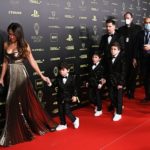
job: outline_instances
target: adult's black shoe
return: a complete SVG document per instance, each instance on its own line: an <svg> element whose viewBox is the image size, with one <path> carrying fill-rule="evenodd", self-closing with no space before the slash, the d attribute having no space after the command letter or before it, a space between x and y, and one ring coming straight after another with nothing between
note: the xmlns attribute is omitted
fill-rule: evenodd
<svg viewBox="0 0 150 150"><path fill-rule="evenodd" d="M141 100L141 103L146 103L150 102L150 98L146 98L148 97L144 98L145 99Z"/></svg>

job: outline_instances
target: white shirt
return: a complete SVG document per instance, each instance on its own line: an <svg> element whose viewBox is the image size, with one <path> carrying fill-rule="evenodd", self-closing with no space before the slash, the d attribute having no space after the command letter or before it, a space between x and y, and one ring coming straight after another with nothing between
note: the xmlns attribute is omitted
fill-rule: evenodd
<svg viewBox="0 0 150 150"><path fill-rule="evenodd" d="M68 74L67 76L62 78L63 84L65 84L67 82Z"/></svg>
<svg viewBox="0 0 150 150"><path fill-rule="evenodd" d="M112 39L112 36L110 34L108 37L108 43L109 45Z"/></svg>
<svg viewBox="0 0 150 150"><path fill-rule="evenodd" d="M92 66L92 70L94 70L97 66L99 63L98 61L97 63Z"/></svg>
<svg viewBox="0 0 150 150"><path fill-rule="evenodd" d="M117 55L113 56L112 61L112 65L114 63L116 59L119 54L119 52Z"/></svg>

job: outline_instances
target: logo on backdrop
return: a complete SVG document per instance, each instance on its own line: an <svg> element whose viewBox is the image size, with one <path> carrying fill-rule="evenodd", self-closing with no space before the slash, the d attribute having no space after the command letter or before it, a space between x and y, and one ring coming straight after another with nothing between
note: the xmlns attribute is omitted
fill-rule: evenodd
<svg viewBox="0 0 150 150"><path fill-rule="evenodd" d="M35 82L35 87L36 89L40 89L44 87L44 84L42 80L40 79L36 79Z"/></svg>
<svg viewBox="0 0 150 150"><path fill-rule="evenodd" d="M39 31L40 27L38 23L35 23L34 26L34 30L36 35L40 34L39 33Z"/></svg>
<svg viewBox="0 0 150 150"><path fill-rule="evenodd" d="M137 11L140 11L141 10L140 1L141 0L137 0L137 8L136 6Z"/></svg>
<svg viewBox="0 0 150 150"><path fill-rule="evenodd" d="M66 39L66 41L70 41L69 42L73 41L73 38L71 34L70 33Z"/></svg>
<svg viewBox="0 0 150 150"><path fill-rule="evenodd" d="M73 10L71 1L69 0L66 2L66 7L63 9L69 10Z"/></svg>
<svg viewBox="0 0 150 150"><path fill-rule="evenodd" d="M40 17L39 11L35 10L34 10L32 14L31 15L31 16L36 18Z"/></svg>
<svg viewBox="0 0 150 150"><path fill-rule="evenodd" d="M41 4L43 2L40 0L29 0L30 3L35 4Z"/></svg>
<svg viewBox="0 0 150 150"><path fill-rule="evenodd" d="M50 33L50 41L53 42L58 42L58 33Z"/></svg>
<svg viewBox="0 0 150 150"><path fill-rule="evenodd" d="M53 70L53 73L55 77L58 76L58 67L56 65Z"/></svg>
<svg viewBox="0 0 150 150"><path fill-rule="evenodd" d="M37 93L39 101L42 102L43 96L43 91L41 90L40 89Z"/></svg>
<svg viewBox="0 0 150 150"><path fill-rule="evenodd" d="M35 34L34 36L31 36L31 38L34 43L38 43L42 42L43 38L43 36L39 35L39 33L40 27L38 23L34 23L33 27Z"/></svg>
<svg viewBox="0 0 150 150"><path fill-rule="evenodd" d="M48 19L53 20L57 20L58 18L56 15L56 11L51 11L50 13L50 17L49 15Z"/></svg>
<svg viewBox="0 0 150 150"><path fill-rule="evenodd" d="M80 10L85 11L87 8L85 4L85 0L81 0L81 2L80 7L79 5Z"/></svg>

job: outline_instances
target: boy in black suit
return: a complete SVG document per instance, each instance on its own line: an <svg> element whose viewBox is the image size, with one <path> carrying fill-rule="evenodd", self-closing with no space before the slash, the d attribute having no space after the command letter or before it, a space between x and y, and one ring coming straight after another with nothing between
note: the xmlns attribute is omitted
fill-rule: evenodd
<svg viewBox="0 0 150 150"><path fill-rule="evenodd" d="M58 107L59 111L60 123L57 127L56 130L58 131L62 130L67 129L66 119L65 118L65 114L70 119L74 126L74 128L78 128L79 126L79 118L74 116L72 112L71 113L70 103L72 102L76 102L78 100L77 96L77 92L75 82L75 77L69 74L69 66L65 63L61 63L61 65L59 67L59 75L53 83L54 85L58 87L58 93L57 91L58 99Z"/></svg>
<svg viewBox="0 0 150 150"><path fill-rule="evenodd" d="M125 64L125 58L122 51L121 53L120 51L120 47L119 43L116 42L111 45L111 55L112 55L110 59L109 58L108 67L108 85L109 93L111 101L111 105L109 106L109 110L114 110L112 109L116 108L113 119L113 121L119 121L122 117L122 112L123 94L123 88L125 81L125 77L126 69Z"/></svg>
<svg viewBox="0 0 150 150"><path fill-rule="evenodd" d="M106 82L104 78L103 79L104 75L104 69L101 62L101 57L100 53L96 51L93 55L92 57L92 61L93 63L91 67L90 66L90 71L89 76L88 83L86 83L86 86L89 87L89 97L90 101L94 103L95 105L95 112L94 116L97 116L95 117L102 115L102 104L101 93L101 89L104 83Z"/></svg>

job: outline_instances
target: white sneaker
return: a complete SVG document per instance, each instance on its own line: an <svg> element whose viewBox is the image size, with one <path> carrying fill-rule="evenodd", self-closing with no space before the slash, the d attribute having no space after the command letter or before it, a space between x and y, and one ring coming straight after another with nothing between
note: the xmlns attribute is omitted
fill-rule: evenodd
<svg viewBox="0 0 150 150"><path fill-rule="evenodd" d="M122 117L123 116L119 114L115 114L113 118L113 121L119 121Z"/></svg>
<svg viewBox="0 0 150 150"><path fill-rule="evenodd" d="M62 124L59 125L56 127L56 131L60 131L66 129L67 129L67 125L60 125Z"/></svg>
<svg viewBox="0 0 150 150"><path fill-rule="evenodd" d="M74 128L77 128L75 129L79 128L79 118L77 116L76 119L73 123L74 124Z"/></svg>
<svg viewBox="0 0 150 150"><path fill-rule="evenodd" d="M102 115L102 110L100 111L95 111L94 117L95 115L96 117Z"/></svg>

